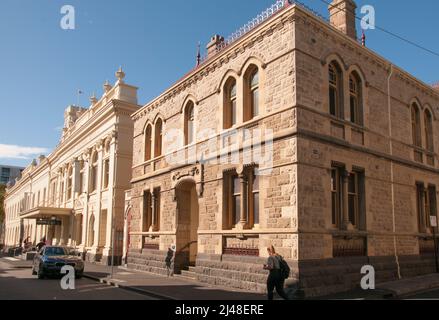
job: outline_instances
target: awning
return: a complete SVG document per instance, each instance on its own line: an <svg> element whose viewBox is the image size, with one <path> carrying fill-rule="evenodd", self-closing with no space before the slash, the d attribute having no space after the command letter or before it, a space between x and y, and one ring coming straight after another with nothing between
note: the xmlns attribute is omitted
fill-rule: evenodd
<svg viewBox="0 0 439 320"><path fill-rule="evenodd" d="M56 217L56 218L67 217L73 215L73 209L63 208L54 208L38 207L33 209L32 209L25 212L19 216L23 219L40 219Z"/></svg>

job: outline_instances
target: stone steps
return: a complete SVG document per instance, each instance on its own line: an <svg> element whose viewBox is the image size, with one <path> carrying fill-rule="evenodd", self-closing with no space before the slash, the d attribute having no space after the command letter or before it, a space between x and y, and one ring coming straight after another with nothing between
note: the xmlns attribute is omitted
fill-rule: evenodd
<svg viewBox="0 0 439 320"><path fill-rule="evenodd" d="M226 287L230 287L258 293L266 293L266 284L245 281L241 280L237 280L223 277L215 277L207 275L201 274L197 274L197 280L201 282L213 285Z"/></svg>
<svg viewBox="0 0 439 320"><path fill-rule="evenodd" d="M180 275L173 275L176 277L191 280L197 280L197 274L195 272L191 271L182 270Z"/></svg>
<svg viewBox="0 0 439 320"><path fill-rule="evenodd" d="M197 266L197 274L200 274L214 277L225 278L236 280L252 282L264 284L266 283L268 274L266 270L264 274L260 273L253 273L242 271L233 270L220 268L210 268L199 266Z"/></svg>

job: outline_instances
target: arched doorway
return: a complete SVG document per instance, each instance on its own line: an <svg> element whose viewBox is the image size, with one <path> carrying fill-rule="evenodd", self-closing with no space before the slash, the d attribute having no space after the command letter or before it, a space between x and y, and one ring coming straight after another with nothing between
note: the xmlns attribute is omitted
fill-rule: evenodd
<svg viewBox="0 0 439 320"><path fill-rule="evenodd" d="M199 210L198 197L196 189L196 185L194 181L190 180L188 181L184 181L177 185L175 192L176 192L177 208L177 244L176 242L177 252L175 260L175 272L179 274L181 270L187 270L189 266L195 266L196 259L198 251L198 238L199 216Z"/></svg>

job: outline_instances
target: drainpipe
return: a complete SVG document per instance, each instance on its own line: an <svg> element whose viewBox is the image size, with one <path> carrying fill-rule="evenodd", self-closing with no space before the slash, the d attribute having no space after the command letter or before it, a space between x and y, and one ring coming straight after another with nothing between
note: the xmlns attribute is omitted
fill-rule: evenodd
<svg viewBox="0 0 439 320"><path fill-rule="evenodd" d="M400 262L397 248L396 227L395 203L395 199L394 176L394 164L392 159L391 162L391 187L392 209L393 235L395 261L397 267L398 279L402 279ZM391 78L393 74L393 63L390 66L390 72L387 80L388 90L388 112L389 130L390 152L391 158L393 155L393 150L392 129L391 106L391 93L390 84Z"/></svg>

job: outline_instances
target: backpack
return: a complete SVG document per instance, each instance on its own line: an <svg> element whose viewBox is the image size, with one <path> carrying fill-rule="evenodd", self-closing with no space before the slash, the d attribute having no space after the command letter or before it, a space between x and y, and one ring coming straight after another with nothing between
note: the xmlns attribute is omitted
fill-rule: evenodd
<svg viewBox="0 0 439 320"><path fill-rule="evenodd" d="M290 276L290 272L291 270L288 264L283 258L284 257L278 256L278 260L279 260L281 274L283 279L288 279Z"/></svg>

